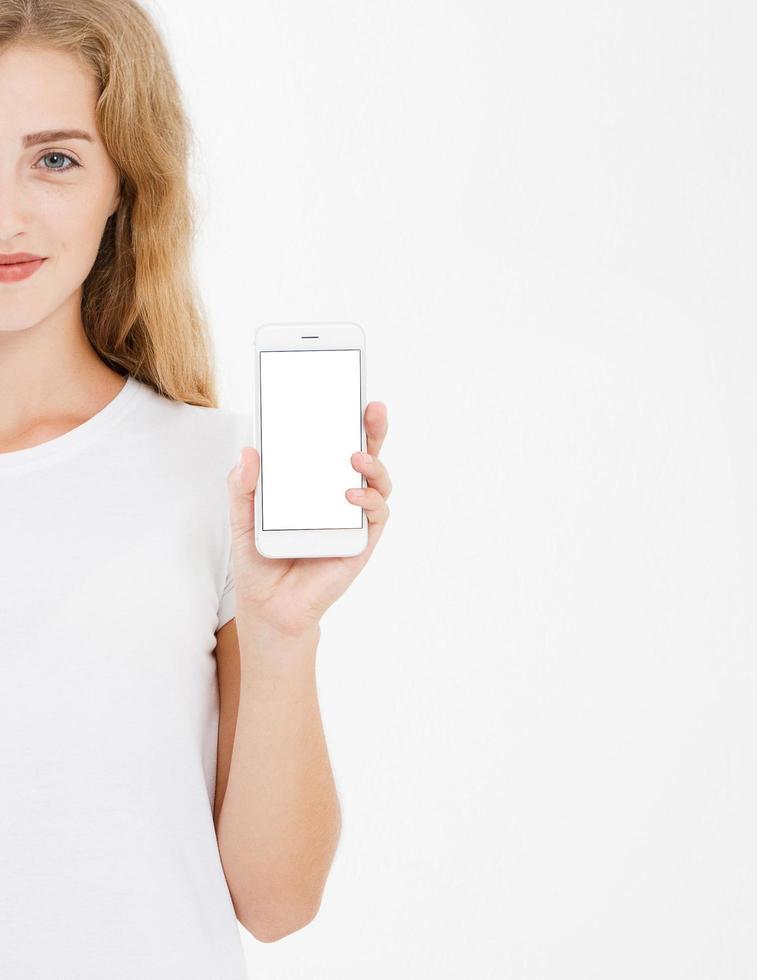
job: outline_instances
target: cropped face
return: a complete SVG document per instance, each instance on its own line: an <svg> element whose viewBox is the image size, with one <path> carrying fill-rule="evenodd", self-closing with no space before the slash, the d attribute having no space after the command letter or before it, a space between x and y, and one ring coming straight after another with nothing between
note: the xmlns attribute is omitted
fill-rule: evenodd
<svg viewBox="0 0 757 980"><path fill-rule="evenodd" d="M43 322L65 306L80 311L81 288L95 261L107 218L119 207L119 174L96 131L95 108L98 95L97 81L73 56L48 48L16 46L0 53L0 260L0 342L4 333L23 330ZM29 253L43 258L41 264L7 266L6 260L15 253Z"/></svg>

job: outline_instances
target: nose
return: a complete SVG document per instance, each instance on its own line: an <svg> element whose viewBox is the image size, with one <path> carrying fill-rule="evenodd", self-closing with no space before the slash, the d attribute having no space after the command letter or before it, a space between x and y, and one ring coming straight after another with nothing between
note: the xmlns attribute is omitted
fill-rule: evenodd
<svg viewBox="0 0 757 980"><path fill-rule="evenodd" d="M6 252L23 250L19 240L30 225L30 215L20 193L17 193L11 189L9 182L0 178L0 251Z"/></svg>

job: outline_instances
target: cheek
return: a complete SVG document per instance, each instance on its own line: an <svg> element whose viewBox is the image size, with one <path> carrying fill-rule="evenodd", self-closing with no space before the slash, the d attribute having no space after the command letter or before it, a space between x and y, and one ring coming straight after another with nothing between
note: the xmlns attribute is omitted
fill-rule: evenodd
<svg viewBox="0 0 757 980"><path fill-rule="evenodd" d="M75 186L71 184L63 187L43 187L38 194L35 202L36 218L41 227L40 240L46 242L48 253L56 267L56 276L65 280L78 279L77 285L86 278L95 260L99 247L107 215L107 202L83 185Z"/></svg>

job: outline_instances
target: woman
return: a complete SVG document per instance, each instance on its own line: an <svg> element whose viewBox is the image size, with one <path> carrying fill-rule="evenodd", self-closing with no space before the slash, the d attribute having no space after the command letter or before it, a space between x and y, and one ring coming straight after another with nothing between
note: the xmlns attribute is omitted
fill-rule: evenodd
<svg viewBox="0 0 757 980"><path fill-rule="evenodd" d="M373 401L364 416L371 462L351 458L369 484L363 497L346 495L368 513L369 545L361 555L346 559L269 560L254 545L254 496L259 464L244 415L216 407L210 345L190 272L192 214L186 174L190 131L165 48L147 14L132 0L0 0L0 486L0 973L4 980L126 978L241 980L246 974L236 918L261 941L272 941L305 925L316 914L339 836L340 812L318 709L314 667L321 617L367 562L387 521L390 479L377 456L387 430L385 405Z"/></svg>

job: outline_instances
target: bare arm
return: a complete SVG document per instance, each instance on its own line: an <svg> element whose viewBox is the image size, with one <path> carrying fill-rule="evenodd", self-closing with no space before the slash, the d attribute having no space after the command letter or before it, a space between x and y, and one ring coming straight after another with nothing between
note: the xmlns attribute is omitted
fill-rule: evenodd
<svg viewBox="0 0 757 980"><path fill-rule="evenodd" d="M320 628L301 637L276 638L245 635L240 643L234 618L218 632L216 652L220 699L219 745L214 817L222 864L239 921L258 939L270 943L306 925L317 913L339 837L341 823L339 805L321 720L316 689L315 660ZM266 658L254 656L254 644L266 642ZM281 670L274 670L272 663L281 663Z"/></svg>

